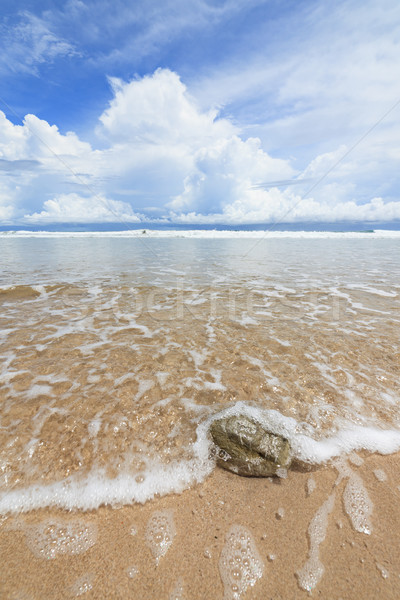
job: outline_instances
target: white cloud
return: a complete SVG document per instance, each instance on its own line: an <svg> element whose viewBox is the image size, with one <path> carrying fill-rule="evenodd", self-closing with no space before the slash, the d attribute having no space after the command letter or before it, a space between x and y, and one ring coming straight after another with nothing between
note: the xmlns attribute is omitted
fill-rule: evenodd
<svg viewBox="0 0 400 600"><path fill-rule="evenodd" d="M169 205L173 211L199 210L205 212L221 210L240 199L244 200L254 193L250 190L251 186L268 179L288 178L295 173L286 161L271 158L261 149L260 140L253 138L244 141L236 135L227 138L220 139L211 145L202 148L195 153L193 169L185 179L185 185L183 193L174 198Z"/></svg>
<svg viewBox="0 0 400 600"><path fill-rule="evenodd" d="M63 157L79 157L91 152L91 145L80 140L74 132L68 132L64 135L60 133L56 125L51 125L44 120L41 120L34 115L28 114L24 120L24 126L26 134L26 147L25 152L30 156L41 159Z"/></svg>
<svg viewBox="0 0 400 600"><path fill-rule="evenodd" d="M167 69L158 69L150 76L127 83L115 78L110 79L114 95L109 107L100 117L104 134L107 138L117 143L130 142L134 144L142 142L160 145L164 143L176 145L188 144L192 147L198 147L212 139L224 138L233 134L237 130L227 119L218 119L215 110L202 112L197 108L194 99L190 97L185 86L177 74Z"/></svg>
<svg viewBox="0 0 400 600"><path fill-rule="evenodd" d="M39 213L27 214L24 218L25 221L31 223L87 223L116 222L125 222L127 223L140 222L140 217L134 214L130 205L123 202L108 199L102 196L90 197L82 197L76 194L72 193L58 196L44 202L44 209Z"/></svg>
<svg viewBox="0 0 400 600"><path fill-rule="evenodd" d="M46 21L26 11L20 14L20 21L11 28L7 22L0 25L1 42L0 51L0 71L7 72L24 72L38 75L38 65L53 62L57 57L77 55L77 51L72 44L56 35L49 27Z"/></svg>
<svg viewBox="0 0 400 600"><path fill-rule="evenodd" d="M268 36L269 19L265 21L265 30L261 27L249 50L240 49L234 61L228 54L226 61L195 75L191 84L192 91L202 104L224 106L246 125L250 134L255 130L267 151L278 152L280 156L296 155L299 167L304 168L313 157L343 143L350 146L375 124L400 97L400 80L397 74L400 55L400 4L395 0L348 2L340 0L334 3L303 3L276 25L277 29L273 36ZM398 111L387 116L385 122L400 132Z"/></svg>
<svg viewBox="0 0 400 600"><path fill-rule="evenodd" d="M3 182L1 177L0 179L0 222L10 224L12 220L15 215L15 207L9 192L7 185Z"/></svg>
<svg viewBox="0 0 400 600"><path fill-rule="evenodd" d="M0 110L0 158L8 160L19 160L23 159L36 160L56 159L68 156L72 158L81 156L91 152L91 148L90 144L80 141L77 135L73 132L69 132L65 135L61 134L56 125L51 125L45 121L31 114L26 115L22 125L15 125L8 120L3 112Z"/></svg>
<svg viewBox="0 0 400 600"><path fill-rule="evenodd" d="M251 192L242 199L227 205L221 213L204 214L193 211L184 213L172 213L171 218L173 222L188 224L242 224L271 223L275 224L284 223L311 222L366 221L391 221L400 219L400 202L385 202L380 198L374 198L369 202L359 206L354 201L340 202L336 204L322 204L311 198L304 198L273 189L268 192L256 191Z"/></svg>
<svg viewBox="0 0 400 600"><path fill-rule="evenodd" d="M3 112L0 110L0 157L7 160L15 160L25 158L26 131L23 126L15 125L8 120Z"/></svg>
<svg viewBox="0 0 400 600"><path fill-rule="evenodd" d="M254 138L244 141L239 136L239 130L227 119L218 118L216 111L201 111L176 73L159 69L153 75L127 83L113 79L114 99L100 117L102 127L99 133L113 145L107 153L107 160L114 167L117 162L120 174L128 171L133 181L157 194L154 184L158 185L158 194L163 200L163 205L177 211L196 209L206 213L222 207L236 198L250 185L269 178L289 178L295 173L286 161L271 158L261 148L260 141ZM143 181L143 175L147 176L147 181Z"/></svg>
<svg viewBox="0 0 400 600"><path fill-rule="evenodd" d="M145 57L165 57L168 48L181 38L189 35L195 37L205 31L214 32L218 31L218 26L225 28L228 21L239 17L256 6L268 4L268 0L223 0L218 2L203 0L148 0L144 2L128 2L124 0L114 0L111 12L109 2L88 0L84 2L71 0L62 11L52 13L54 21L59 23L69 21L74 22L74 29L80 31L80 36L102 44L101 51L92 55L88 60L97 66L110 70L121 64L132 64L132 56L137 63ZM104 47L104 32L108 41L112 39L116 42L110 47Z"/></svg>
<svg viewBox="0 0 400 600"><path fill-rule="evenodd" d="M21 126L14 125L0 112L0 158L4 167L1 171L0 216L25 223L76 222L134 222L162 218L184 223L248 223L282 221L390 220L400 218L400 204L394 197L400 155L396 138L391 131L381 130L374 132L374 145L342 146L315 156L302 171L296 171L290 161L271 157L263 148L260 139L252 137L245 139L242 132L227 118L221 118L215 110L201 110L177 74L167 69L160 69L151 75L128 82L112 79L114 96L100 117L97 133L101 138L101 147L96 149L72 132L61 134L57 127L28 114ZM296 176L298 186L269 184L264 182L292 180ZM382 145L382 154L378 155L375 148Z"/></svg>
<svg viewBox="0 0 400 600"><path fill-rule="evenodd" d="M87 196L91 189L90 183L95 162L96 153L92 151L90 144L81 141L75 133L69 132L65 135L61 134L56 126L39 119L34 115L26 115L22 125L13 125L0 110L0 159L7 168L2 169L0 193L2 198L2 204L8 207L4 219L22 219L32 205L35 209L45 199L58 193L62 193L65 188L80 182ZM91 173L88 177L82 174L83 166L88 166ZM45 210L42 218L46 218Z"/></svg>

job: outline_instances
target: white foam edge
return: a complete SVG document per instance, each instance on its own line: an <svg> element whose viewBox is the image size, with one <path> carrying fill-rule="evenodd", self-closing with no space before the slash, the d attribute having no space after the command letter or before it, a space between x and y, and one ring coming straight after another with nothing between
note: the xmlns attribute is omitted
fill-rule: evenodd
<svg viewBox="0 0 400 600"><path fill-rule="evenodd" d="M144 503L158 495L165 495L171 493L179 493L196 483L200 483L210 474L214 467L214 460L210 458L210 442L207 434L209 426L204 423L198 427L196 442L193 445L194 458L190 460L183 460L170 465L164 465L154 462L151 469L146 472L144 481L139 483L135 479L135 475L123 473L110 480L101 470L94 470L85 476L73 476L61 481L46 485L33 485L23 488L7 491L0 494L0 514L16 513L25 512L45 507L57 507L69 510L77 509L84 510L93 510L104 504L118 506L135 503Z"/></svg>
<svg viewBox="0 0 400 600"><path fill-rule="evenodd" d="M145 475L145 480L139 484L135 479L135 475L124 473L113 479L109 479L99 470L95 470L84 477L80 476L73 477L48 485L34 485L24 488L5 491L0 494L0 514L23 512L47 506L61 507L70 510L74 509L91 510L105 504L116 506L134 503L143 503L157 495L165 495L171 493L179 493L197 483L201 483L212 471L216 462L211 456L211 442L208 432L211 423L216 419L233 415L245 415L257 421L270 431L283 436L289 440L293 458L312 464L323 464L338 456L362 449L383 454L390 454L400 450L400 431L352 425L350 422L335 434L318 440L311 437L313 429L308 425L299 423L293 418L285 416L273 409L259 409L239 401L236 404L222 411L209 416L197 426L197 439L192 446L193 458L167 465L154 461ZM310 436L301 431L302 426L308 429Z"/></svg>
<svg viewBox="0 0 400 600"><path fill-rule="evenodd" d="M319 439L312 438L312 432L318 433L311 426L305 423L300 423L293 418L284 415L274 409L260 409L238 401L236 404L209 418L208 425L217 418L243 414L257 421L268 430L289 440L293 458L313 464L321 464L341 455L354 451L365 450L382 454L391 454L400 450L400 429L383 429L376 427L356 425L348 421L342 421L341 427L335 434ZM302 428L308 430L311 435L305 434Z"/></svg>
<svg viewBox="0 0 400 600"><path fill-rule="evenodd" d="M346 232L322 231L282 231L260 230L211 230L165 230L145 229L147 235L143 235L143 229L134 229L136 230L78 232L44 231L35 231L25 230L0 232L0 237L9 239L25 237L38 238L71 238L75 237L82 238L137 238L146 239L150 237L157 238L233 238L272 239L276 238L329 239L339 239L343 238L354 239L400 238L400 231L394 230L383 230L375 229L371 231L350 231Z"/></svg>

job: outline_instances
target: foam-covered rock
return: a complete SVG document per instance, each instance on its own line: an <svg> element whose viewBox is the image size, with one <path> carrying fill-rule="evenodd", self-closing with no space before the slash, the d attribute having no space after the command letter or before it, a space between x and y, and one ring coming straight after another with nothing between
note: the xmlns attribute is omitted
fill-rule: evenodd
<svg viewBox="0 0 400 600"><path fill-rule="evenodd" d="M259 423L244 415L234 415L211 422L210 430L211 436L217 448L217 465L240 475L247 476L267 477L278 474L279 470L286 469L290 464L290 446L288 440L281 436L268 431Z"/></svg>

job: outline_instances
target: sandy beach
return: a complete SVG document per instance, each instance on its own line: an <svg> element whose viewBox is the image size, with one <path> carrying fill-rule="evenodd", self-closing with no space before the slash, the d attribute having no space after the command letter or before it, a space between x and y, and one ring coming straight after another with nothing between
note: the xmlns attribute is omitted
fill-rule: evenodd
<svg viewBox="0 0 400 600"><path fill-rule="evenodd" d="M16 284L10 285L6 275L1 282L0 547L0 600L54 600L71 598L161 600L249 600L317 598L351 600L400 597L399 509L400 457L398 312L400 295L398 268L392 248L399 242L383 239L324 239L264 240L255 248L244 240L151 240L153 253L147 255L140 241L114 238L105 245L101 239L9 240L5 245ZM215 419L241 414L289 442L293 461L286 478L245 478L217 468L210 430ZM18 267L15 256L33 257ZM48 266L48 255L58 258Z"/></svg>
<svg viewBox="0 0 400 600"><path fill-rule="evenodd" d="M373 504L370 535L355 531L343 505L344 478L337 486L338 472L330 466L314 470L292 469L286 479L242 478L217 468L204 483L180 494L117 509L104 506L90 512L68 512L60 510L41 510L3 520L0 530L1 594L3 599L58 600L79 596L98 599L217 599L221 598L274 599L306 598L308 593L300 587L296 573L301 570L310 554L310 522L331 493L335 493L334 503L326 523L326 537L322 534L318 550L324 570L311 593L315 597L329 599L353 599L398 598L400 594L400 552L398 542L400 515L398 508L400 472L400 455L384 456L365 454L361 465L360 455L347 463L363 480ZM243 527L249 532L258 552L262 576L235 596L223 582L220 562L228 531L234 524ZM52 559L43 536L37 546L31 536L42 523L64 525L77 521L90 527L96 539L91 547L79 554L55 551ZM166 511L175 529L171 544L156 562L157 549L149 538L147 525L156 511ZM41 547L47 557L38 555Z"/></svg>

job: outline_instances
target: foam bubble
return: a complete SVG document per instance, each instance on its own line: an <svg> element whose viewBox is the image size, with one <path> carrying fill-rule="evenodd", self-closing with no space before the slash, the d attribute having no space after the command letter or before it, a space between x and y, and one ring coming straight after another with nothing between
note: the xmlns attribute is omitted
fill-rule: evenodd
<svg viewBox="0 0 400 600"><path fill-rule="evenodd" d="M389 573L386 568L381 565L382 564L376 563L376 567L381 574L381 576L385 579L387 579L389 577Z"/></svg>
<svg viewBox="0 0 400 600"><path fill-rule="evenodd" d="M280 507L277 511L276 514L276 518L279 520L283 519L285 515L285 511L284 508Z"/></svg>
<svg viewBox="0 0 400 600"><path fill-rule="evenodd" d="M76 580L70 588L71 593L76 597L78 597L84 594L93 589L93 576L90 574L85 574Z"/></svg>
<svg viewBox="0 0 400 600"><path fill-rule="evenodd" d="M373 505L365 488L362 479L356 474L352 472L343 494L344 507L348 515L355 530L366 534L370 534L372 530L372 526L370 521Z"/></svg>
<svg viewBox="0 0 400 600"><path fill-rule="evenodd" d="M153 513L148 522L146 530L146 539L152 553L158 564L160 558L165 555L172 544L176 531L172 511L166 510L160 510Z"/></svg>
<svg viewBox="0 0 400 600"><path fill-rule="evenodd" d="M100 429L101 425L101 419L94 419L88 423L88 429L89 437L91 438L96 437Z"/></svg>
<svg viewBox="0 0 400 600"><path fill-rule="evenodd" d="M360 456L355 453L351 453L348 458L351 463L356 466L361 466L364 462L364 461Z"/></svg>
<svg viewBox="0 0 400 600"><path fill-rule="evenodd" d="M238 600L246 591L249 586L254 586L258 579L262 578L264 567L263 562L258 552L254 539L249 530L242 526L234 524L229 530L226 536L225 544L222 550L219 563L219 568L221 577L224 587L224 600Z"/></svg>
<svg viewBox="0 0 400 600"><path fill-rule="evenodd" d="M139 572L138 568L134 565L132 565L128 567L126 573L127 571L127 576L131 579L135 578L138 574Z"/></svg>
<svg viewBox="0 0 400 600"><path fill-rule="evenodd" d="M310 523L308 530L310 545L308 559L303 567L296 574L298 581L300 587L305 590L311 592L321 579L325 569L319 557L319 546L324 541L326 534L328 522L328 516L333 508L335 495L333 492L324 503L317 511Z"/></svg>
<svg viewBox="0 0 400 600"><path fill-rule="evenodd" d="M318 557L312 556L309 558L301 570L299 570L296 574L298 581L300 587L305 590L311 592L318 583L322 577L325 570L324 566L320 560L318 554Z"/></svg>
<svg viewBox="0 0 400 600"><path fill-rule="evenodd" d="M380 469L376 469L373 471L375 476L378 481L383 482L387 480L387 476L384 470Z"/></svg>
<svg viewBox="0 0 400 600"><path fill-rule="evenodd" d="M280 467L281 468L277 468L276 473L277 476L282 479L286 479L288 476L288 471L286 468Z"/></svg>
<svg viewBox="0 0 400 600"><path fill-rule="evenodd" d="M29 526L25 532L27 545L34 555L40 558L50 559L54 559L61 554L77 555L86 552L90 547L94 545L97 539L97 529L93 524L87 523L81 520L74 520L66 522L49 519L36 525Z"/></svg>
<svg viewBox="0 0 400 600"><path fill-rule="evenodd" d="M310 477L307 481L306 484L306 490L307 496L310 496L312 494L316 487L316 483L314 478Z"/></svg>
<svg viewBox="0 0 400 600"><path fill-rule="evenodd" d="M169 600L184 600L183 586L183 582L182 578L179 578L176 583L169 597Z"/></svg>

